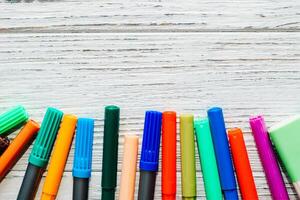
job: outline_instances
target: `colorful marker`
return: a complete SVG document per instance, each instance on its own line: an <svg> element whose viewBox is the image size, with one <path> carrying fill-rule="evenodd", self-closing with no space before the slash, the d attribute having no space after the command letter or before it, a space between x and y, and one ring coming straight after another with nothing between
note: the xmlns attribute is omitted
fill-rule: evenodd
<svg viewBox="0 0 300 200"><path fill-rule="evenodd" d="M24 107L22 106L16 106L11 109L0 115L0 135L7 135L11 133L18 128L20 128L28 119L28 115Z"/></svg>
<svg viewBox="0 0 300 200"><path fill-rule="evenodd" d="M284 166L287 171L290 178L299 197L300 197L300 171L299 173L300 165L300 161L299 157L300 153L300 134L299 136L300 128L300 116L296 116L283 121L276 125L271 127L269 130L270 137L274 144L282 162Z"/></svg>
<svg viewBox="0 0 300 200"><path fill-rule="evenodd" d="M205 119L199 120L195 120L194 123L195 130L197 141L198 150L200 158L201 170L202 170L205 189L206 195L206 199L209 200L221 200L223 199L219 176L215 154L214 148L211 135L209 122L207 118Z"/></svg>
<svg viewBox="0 0 300 200"><path fill-rule="evenodd" d="M182 192L182 199L185 200L196 200L196 175L195 152L194 129L193 119L194 121L193 115L187 114L183 114L185 115L180 115L180 138L181 160Z"/></svg>
<svg viewBox="0 0 300 200"><path fill-rule="evenodd" d="M250 164L245 144L242 131L238 128L233 128L228 130L229 141L233 159L236 172L239 185L239 187L241 194L243 200L258 200L258 196Z"/></svg>
<svg viewBox="0 0 300 200"><path fill-rule="evenodd" d="M117 183L117 175L118 153L118 147L119 129L119 125L120 111L119 107L115 106L106 106L105 109L104 133L103 150L102 173L102 180L101 184L102 188L102 200L115 200L115 190Z"/></svg>
<svg viewBox="0 0 300 200"><path fill-rule="evenodd" d="M77 116L68 114L64 115L57 136L49 166L47 176L43 188L42 193L41 200L55 200L57 195L62 177L67 160L72 142L77 121Z"/></svg>
<svg viewBox="0 0 300 200"><path fill-rule="evenodd" d="M32 150L29 159L29 163L27 167L23 181L18 195L17 200L34 200L39 185L43 174L46 168L53 146L59 127L63 114L62 112L54 108L48 108L43 121Z"/></svg>
<svg viewBox="0 0 300 200"><path fill-rule="evenodd" d="M163 111L162 120L162 199L165 200L176 200L176 142L177 144L176 138L177 134L176 133L176 112L168 111L164 112Z"/></svg>
<svg viewBox="0 0 300 200"><path fill-rule="evenodd" d="M13 139L11 143L6 150L2 155L0 158L0 182L2 181L7 174L13 167L16 163L22 156L31 144L35 138L39 129L39 124L32 120L29 120L14 139Z"/></svg>
<svg viewBox="0 0 300 200"><path fill-rule="evenodd" d="M238 198L237 187L230 153L228 141L222 109L218 107L213 107L207 111L210 124L211 131L217 163L219 174L222 189L224 194L225 200L237 200Z"/></svg>
<svg viewBox="0 0 300 200"><path fill-rule="evenodd" d="M147 111L145 115L144 131L143 136L141 155L140 164L140 178L139 183L138 200L153 200L154 198L155 187L156 181L156 177L158 169L159 151L160 145L161 129L162 113L157 111Z"/></svg>
<svg viewBox="0 0 300 200"><path fill-rule="evenodd" d="M138 149L139 137L134 135L125 135L124 149L124 153L122 166L122 170L120 184L120 189L119 200L134 200L135 185L136 175L136 169L137 161Z"/></svg>
<svg viewBox="0 0 300 200"><path fill-rule="evenodd" d="M272 196L274 200L280 199L281 200L285 200L289 199L288 195L278 163L274 152L272 146L270 139L268 135L266 126L264 120L262 116L256 116L258 117L254 117L250 118L250 124L252 131L256 144L260 158L266 175L267 180L271 193Z"/></svg>
<svg viewBox="0 0 300 200"><path fill-rule="evenodd" d="M73 173L73 200L88 200L89 180L91 176L92 158L93 143L94 127L94 119L86 118L78 118L77 124L77 128L75 140L75 152L74 157L72 175Z"/></svg>

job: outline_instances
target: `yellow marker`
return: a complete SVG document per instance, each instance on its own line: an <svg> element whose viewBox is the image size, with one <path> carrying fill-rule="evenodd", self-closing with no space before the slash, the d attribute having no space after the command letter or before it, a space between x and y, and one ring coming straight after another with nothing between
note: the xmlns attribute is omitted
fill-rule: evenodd
<svg viewBox="0 0 300 200"><path fill-rule="evenodd" d="M77 117L74 115L67 114L69 115L64 115L61 124L57 137L49 167L47 176L44 184L42 193L41 200L55 200L58 192L61 180L67 160L70 149L72 142L76 126L77 121Z"/></svg>

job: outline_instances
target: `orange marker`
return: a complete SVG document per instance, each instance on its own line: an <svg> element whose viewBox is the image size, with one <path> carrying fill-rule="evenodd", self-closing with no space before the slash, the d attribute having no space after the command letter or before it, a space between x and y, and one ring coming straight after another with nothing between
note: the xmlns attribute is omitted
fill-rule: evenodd
<svg viewBox="0 0 300 200"><path fill-rule="evenodd" d="M0 183L3 179L15 164L18 161L28 148L35 138L38 131L40 127L39 126L35 121L31 120L29 120L23 128L11 143L4 153L2 155L0 158Z"/></svg>
<svg viewBox="0 0 300 200"><path fill-rule="evenodd" d="M138 146L139 140L138 136L132 135L125 135L124 152L122 167L122 172L121 176L120 189L119 200L134 200L135 185L136 173L137 158L138 150Z"/></svg>
<svg viewBox="0 0 300 200"><path fill-rule="evenodd" d="M77 121L77 117L75 115L71 115L67 114L69 115L64 115L62 120L53 151L46 179L44 184L42 193L41 200L52 200L56 199L56 196L58 192L61 180L64 170L70 149L72 143L75 130Z"/></svg>
<svg viewBox="0 0 300 200"><path fill-rule="evenodd" d="M240 190L242 197L243 200L258 200L258 197L254 180L248 156L241 129L237 128L233 128L228 130L229 141L233 158L234 165L235 167Z"/></svg>

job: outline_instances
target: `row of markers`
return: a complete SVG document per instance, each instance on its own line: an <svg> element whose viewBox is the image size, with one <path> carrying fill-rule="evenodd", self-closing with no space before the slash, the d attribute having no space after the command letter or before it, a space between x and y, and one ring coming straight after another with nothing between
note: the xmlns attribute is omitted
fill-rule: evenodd
<svg viewBox="0 0 300 200"><path fill-rule="evenodd" d="M56 199L62 177L75 132L75 152L73 166L73 200L84 200L88 199L89 180L91 176L93 136L94 132L94 120L90 118L79 118L71 114L66 114L54 108L48 108L41 125L30 119L23 106L18 106L0 115L0 183L28 148L35 139L35 141L29 157L29 161L23 181L18 194L17 200L33 200L35 196L51 155L50 163L40 199L45 200L52 200ZM193 115L180 115L180 140L182 196L184 200L196 199L195 136L200 159L206 196L210 200L226 199L231 200L239 199L234 171L235 170L242 199L249 200L259 199L256 188L242 132L239 128L226 129L221 107L215 107L207 110L207 118L194 120ZM140 176L138 194L138 200L154 200L156 177L158 171L160 143L162 134L162 200L176 200L176 129L176 112L168 111L162 113L157 111L146 111L140 163ZM250 125L273 199L278 200L285 200L289 198L273 146L274 145L299 197L300 195L300 158L300 117L297 116L282 122L267 130L263 117L259 116L250 118ZM105 110L102 172L102 200L114 200L117 181L118 147L120 109L116 106L106 106ZM139 138L134 135L125 135L119 200L133 200L135 195L135 180ZM17 136L10 142L6 136L22 126L23 127Z"/></svg>

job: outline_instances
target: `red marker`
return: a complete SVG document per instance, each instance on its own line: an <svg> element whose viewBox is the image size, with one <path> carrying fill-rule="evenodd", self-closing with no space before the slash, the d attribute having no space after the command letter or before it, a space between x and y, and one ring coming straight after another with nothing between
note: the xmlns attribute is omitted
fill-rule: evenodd
<svg viewBox="0 0 300 200"><path fill-rule="evenodd" d="M163 113L162 118L162 200L176 200L176 113L171 111L167 111Z"/></svg>

